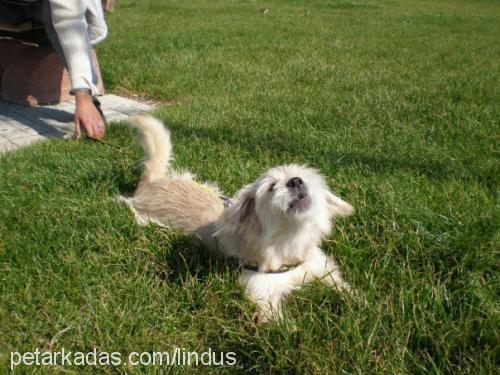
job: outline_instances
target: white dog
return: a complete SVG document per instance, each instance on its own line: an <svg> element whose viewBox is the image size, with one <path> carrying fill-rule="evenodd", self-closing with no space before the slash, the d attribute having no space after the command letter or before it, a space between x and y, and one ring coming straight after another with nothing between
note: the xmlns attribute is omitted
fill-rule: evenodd
<svg viewBox="0 0 500 375"><path fill-rule="evenodd" d="M319 245L331 230L332 219L349 215L353 212L353 207L330 192L323 177L313 169L293 164L272 168L252 183L242 188L233 201L222 196L216 187L196 182L189 173L175 173L170 167L172 149L169 132L160 121L148 116L137 116L130 119L130 124L139 130L143 138L143 146L147 155L143 176L133 197L123 198L133 210L139 223L143 224L152 221L161 225L173 227L200 238L211 248L220 250L227 256L237 258L243 266L240 282L249 298L259 306L258 316L261 321L281 317L283 299L294 289L315 279L320 279L342 291L351 291L350 285L342 279L338 266L332 258L324 254Z"/></svg>

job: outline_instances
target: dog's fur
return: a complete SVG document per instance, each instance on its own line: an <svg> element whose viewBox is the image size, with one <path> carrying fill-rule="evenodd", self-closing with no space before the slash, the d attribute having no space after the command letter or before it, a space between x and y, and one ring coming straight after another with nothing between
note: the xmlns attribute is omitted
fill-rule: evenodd
<svg viewBox="0 0 500 375"><path fill-rule="evenodd" d="M130 124L139 130L143 138L143 146L147 155L144 172L133 198L123 198L133 210L139 223L143 224L150 221L166 226L170 226L199 237L211 248L221 250L226 256L235 257L245 264L251 263L257 265L258 270L243 269L240 280L247 294L259 307L260 320L264 320L281 316L283 298L296 288L315 279L320 279L339 290L350 291L350 287L342 278L337 264L319 248L320 243L330 232L333 218L350 215L353 211L353 207L330 192L323 177L313 169L293 164L273 168L239 191L232 206L226 208L217 187L196 182L189 173L177 173L171 170L170 163L172 151L169 132L159 120L149 116L136 116L129 120ZM298 265L285 272L274 272L286 265Z"/></svg>

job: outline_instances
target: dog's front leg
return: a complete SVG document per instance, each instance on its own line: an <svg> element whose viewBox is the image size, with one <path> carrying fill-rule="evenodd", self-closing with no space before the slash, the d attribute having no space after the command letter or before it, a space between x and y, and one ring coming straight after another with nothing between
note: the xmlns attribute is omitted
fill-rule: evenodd
<svg viewBox="0 0 500 375"><path fill-rule="evenodd" d="M343 278L340 271L340 268L332 257L328 256L319 248L315 248L312 253L312 256L302 265L306 268L306 272L312 274L315 278L319 279L328 285L335 288L340 291L345 292L352 293L352 288Z"/></svg>
<svg viewBox="0 0 500 375"><path fill-rule="evenodd" d="M296 285L289 282L287 274L271 274L248 270L243 270L239 280L240 285L244 288L246 296L257 305L258 311L254 316L254 320L259 323L272 320L278 320L282 318L282 312L283 302L285 298L293 289Z"/></svg>
<svg viewBox="0 0 500 375"><path fill-rule="evenodd" d="M322 281L328 285L333 287L342 292L352 293L352 288L343 278L340 271L340 268L332 257L326 257L325 266L325 276L322 277Z"/></svg>

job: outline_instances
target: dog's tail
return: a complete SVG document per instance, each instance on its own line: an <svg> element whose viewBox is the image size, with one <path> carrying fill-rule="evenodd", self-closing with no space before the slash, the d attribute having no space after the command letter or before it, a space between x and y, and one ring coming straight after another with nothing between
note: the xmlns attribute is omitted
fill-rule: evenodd
<svg viewBox="0 0 500 375"><path fill-rule="evenodd" d="M164 127L163 123L154 117L147 115L132 116L128 121L131 126L138 129L142 136L142 145L147 157L145 164L145 169L142 176L149 181L153 181L161 177L166 175L170 165L172 150L172 146L170 138L170 133L168 129Z"/></svg>

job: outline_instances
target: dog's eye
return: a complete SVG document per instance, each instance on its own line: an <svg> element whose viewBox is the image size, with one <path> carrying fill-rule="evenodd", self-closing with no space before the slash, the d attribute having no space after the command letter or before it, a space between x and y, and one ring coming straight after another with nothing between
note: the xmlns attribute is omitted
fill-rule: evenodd
<svg viewBox="0 0 500 375"><path fill-rule="evenodd" d="M272 183L269 188L268 191L270 192L274 191L274 190L276 183Z"/></svg>

